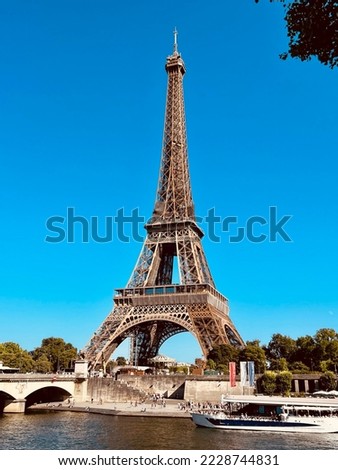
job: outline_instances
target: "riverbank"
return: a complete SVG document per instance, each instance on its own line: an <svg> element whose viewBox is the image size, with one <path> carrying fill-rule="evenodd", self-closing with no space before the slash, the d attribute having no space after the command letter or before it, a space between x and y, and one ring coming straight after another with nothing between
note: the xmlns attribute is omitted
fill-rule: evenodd
<svg viewBox="0 0 338 470"><path fill-rule="evenodd" d="M162 403L151 402L139 403L138 402L124 403L105 402L101 403L67 401L63 402L59 402L35 404L29 407L29 411L39 410L58 411L65 411L89 413L120 416L142 417L181 418L191 418L190 415L189 410L185 403L180 400L167 400Z"/></svg>

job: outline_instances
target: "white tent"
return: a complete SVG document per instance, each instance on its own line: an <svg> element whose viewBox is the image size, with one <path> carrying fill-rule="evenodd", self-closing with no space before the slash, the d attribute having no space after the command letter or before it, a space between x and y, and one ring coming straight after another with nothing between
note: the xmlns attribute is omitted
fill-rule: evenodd
<svg viewBox="0 0 338 470"><path fill-rule="evenodd" d="M328 393L330 392L324 391L317 391L315 392L311 395L318 396L328 396Z"/></svg>
<svg viewBox="0 0 338 470"><path fill-rule="evenodd" d="M151 362L155 364L162 364L166 366L176 364L177 361L174 359L164 355L162 355L161 354L149 359L149 362Z"/></svg>
<svg viewBox="0 0 338 470"><path fill-rule="evenodd" d="M330 390L332 391L317 391L312 394L314 396L332 397L338 397L338 391L334 390Z"/></svg>

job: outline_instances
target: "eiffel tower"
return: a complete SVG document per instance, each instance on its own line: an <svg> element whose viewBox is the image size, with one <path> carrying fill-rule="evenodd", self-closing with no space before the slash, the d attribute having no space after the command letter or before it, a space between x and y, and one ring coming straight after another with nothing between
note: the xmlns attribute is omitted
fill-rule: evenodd
<svg viewBox="0 0 338 470"><path fill-rule="evenodd" d="M167 58L165 67L168 77L163 146L156 200L152 217L145 226L147 235L138 260L126 287L115 291L113 309L83 350L81 355L88 360L90 370L106 363L116 348L127 338L131 339L131 358L134 365L148 365L148 360L157 355L162 344L169 338L181 332L191 332L197 340L205 357L215 345L226 344L243 347L244 343L229 316L228 300L216 289L201 243L203 232L196 224L188 164L186 127L183 92L183 77L186 71L184 62L178 50L177 31L174 30L174 52ZM172 283L176 265L179 276L179 284Z"/></svg>

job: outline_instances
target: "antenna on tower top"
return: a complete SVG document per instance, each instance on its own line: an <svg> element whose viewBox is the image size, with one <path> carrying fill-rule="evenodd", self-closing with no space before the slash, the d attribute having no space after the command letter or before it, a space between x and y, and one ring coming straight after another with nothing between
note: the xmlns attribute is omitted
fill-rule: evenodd
<svg viewBox="0 0 338 470"><path fill-rule="evenodd" d="M176 28L176 26L173 33L174 33L174 54L178 54L178 45L177 40L178 32Z"/></svg>

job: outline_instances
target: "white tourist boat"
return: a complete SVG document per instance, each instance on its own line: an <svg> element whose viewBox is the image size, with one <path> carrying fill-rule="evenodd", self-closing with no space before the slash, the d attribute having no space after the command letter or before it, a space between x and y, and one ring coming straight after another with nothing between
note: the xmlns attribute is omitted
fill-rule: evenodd
<svg viewBox="0 0 338 470"><path fill-rule="evenodd" d="M192 412L191 415L193 421L197 426L216 429L254 431L279 432L316 433L338 433L338 400L325 399L325 400L306 398L307 399L276 397L248 396L234 396L222 398L221 409L215 409Z"/></svg>

